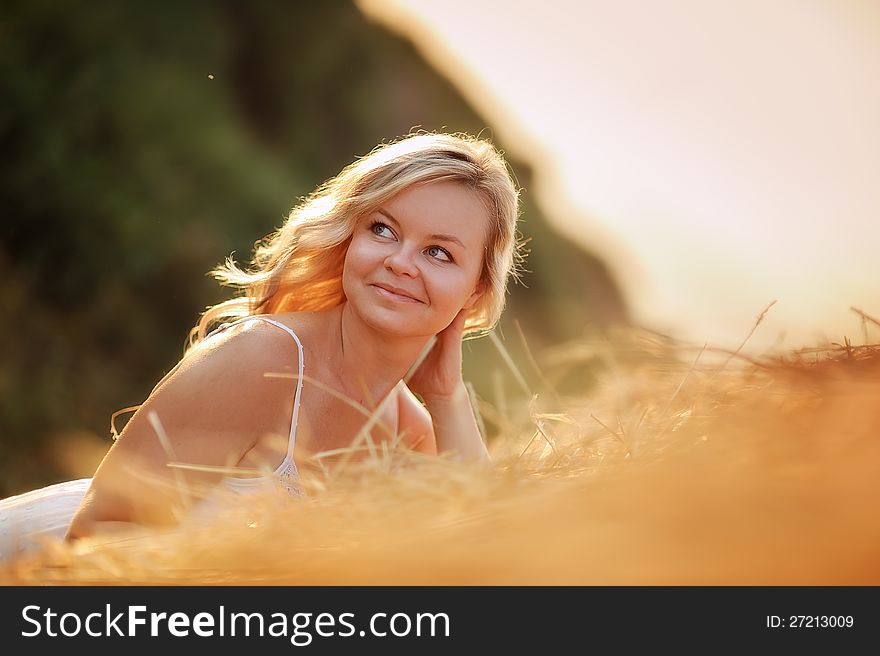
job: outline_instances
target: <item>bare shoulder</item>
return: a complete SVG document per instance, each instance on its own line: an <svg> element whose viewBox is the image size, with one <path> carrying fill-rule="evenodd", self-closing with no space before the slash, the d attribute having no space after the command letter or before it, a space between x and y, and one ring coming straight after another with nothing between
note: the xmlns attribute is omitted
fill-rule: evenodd
<svg viewBox="0 0 880 656"><path fill-rule="evenodd" d="M165 425L165 429L178 451L177 455L181 460L220 465L234 463L262 435L279 429L286 421L284 416L297 382L294 375L298 370L298 350L290 334L265 321L254 320L240 323L228 328L196 347L150 395L122 432L117 445L155 439L151 424L146 426L144 414L153 411Z"/></svg>
<svg viewBox="0 0 880 656"><path fill-rule="evenodd" d="M410 448L416 451L433 454L437 453L436 443L431 415L405 383L401 381L397 386L398 409L398 430L403 436L402 441Z"/></svg>
<svg viewBox="0 0 880 656"><path fill-rule="evenodd" d="M196 347L192 354L188 355L181 364L181 371L197 371L200 375L194 377L223 375L239 379L243 376L251 378L255 376L262 377L264 373L279 371L295 371L298 364L299 354L294 341L290 334L272 323L255 318L229 327Z"/></svg>
<svg viewBox="0 0 880 656"><path fill-rule="evenodd" d="M279 427L279 417L292 398L297 382L299 354L296 344L290 334L267 321L253 320L231 326L213 338L200 350L185 358L180 367L169 379L162 388L165 404L170 404L177 409L183 404L188 405L187 422L196 414L227 418L227 426L234 429L234 433L247 449L256 438Z"/></svg>
<svg viewBox="0 0 880 656"><path fill-rule="evenodd" d="M90 534L97 522L116 521L156 524L170 523L178 508L203 495L219 481L225 468L235 467L258 440L267 434L286 433L296 379L289 374L298 370L298 351L291 335L266 321L254 320L235 324L197 345L156 387L128 422L96 471L91 486L73 520L69 533L72 538Z"/></svg>

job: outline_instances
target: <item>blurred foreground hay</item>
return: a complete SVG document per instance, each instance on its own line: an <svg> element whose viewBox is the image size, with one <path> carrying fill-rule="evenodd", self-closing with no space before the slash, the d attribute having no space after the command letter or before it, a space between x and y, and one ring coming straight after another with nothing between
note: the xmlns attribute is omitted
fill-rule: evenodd
<svg viewBox="0 0 880 656"><path fill-rule="evenodd" d="M880 348L844 344L755 360L705 349L689 349L652 335L626 334L602 344L575 343L538 358L547 389L530 403L508 402L508 417L481 401L485 417L506 424L506 434L492 443L493 463L486 468L392 453L366 461L343 477L311 481L312 493L302 502L267 496L232 509L214 524L102 544L55 545L0 569L0 582L7 584L148 584L423 585L449 584L880 585ZM551 391L555 372L580 360L598 365L603 372L595 393L562 398Z"/></svg>

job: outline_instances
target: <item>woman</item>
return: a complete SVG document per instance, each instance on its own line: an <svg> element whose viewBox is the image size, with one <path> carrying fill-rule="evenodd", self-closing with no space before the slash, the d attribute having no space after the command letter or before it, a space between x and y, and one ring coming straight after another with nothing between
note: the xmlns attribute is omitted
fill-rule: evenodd
<svg viewBox="0 0 880 656"><path fill-rule="evenodd" d="M461 376L461 341L466 334L492 329L503 309L508 276L516 273L516 224L519 196L502 156L490 143L465 135L419 134L374 149L317 189L290 213L283 226L259 244L251 267L244 272L230 260L211 273L223 284L239 288L241 295L207 310L191 333L190 348L133 415L95 473L66 533L72 539L140 525L168 525L209 503L222 490L246 491L274 482L299 495L299 467L325 465L336 454L383 442L399 442L424 453L452 452L462 460L488 458ZM207 327L230 317L229 321L206 337Z"/></svg>

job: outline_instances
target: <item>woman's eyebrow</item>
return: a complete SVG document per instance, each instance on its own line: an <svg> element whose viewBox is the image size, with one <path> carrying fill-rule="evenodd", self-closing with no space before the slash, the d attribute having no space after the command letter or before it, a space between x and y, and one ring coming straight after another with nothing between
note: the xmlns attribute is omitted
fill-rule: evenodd
<svg viewBox="0 0 880 656"><path fill-rule="evenodd" d="M453 235L439 234L428 235L428 239L433 240L451 242L456 244L464 250L467 250L466 246L457 238ZM383 208L379 208L377 212L383 215L399 228L400 224L388 211Z"/></svg>

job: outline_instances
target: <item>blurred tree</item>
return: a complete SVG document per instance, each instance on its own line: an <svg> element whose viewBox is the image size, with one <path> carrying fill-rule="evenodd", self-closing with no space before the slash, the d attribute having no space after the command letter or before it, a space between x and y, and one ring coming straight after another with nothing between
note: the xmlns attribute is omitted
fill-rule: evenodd
<svg viewBox="0 0 880 656"><path fill-rule="evenodd" d="M201 311L227 296L205 273L232 251L240 262L248 262L254 242L277 226L297 199L374 145L419 127L478 133L486 127L448 83L429 68L408 43L367 22L350 2L138 2L18 0L4 3L0 16L0 207L0 302L7 320L0 325L0 497L88 471L65 471L47 452L58 439L83 432L106 437L110 412L140 402L181 355L184 338ZM524 234L534 235L528 288L513 289L510 314L540 312L548 319L528 330L557 339L581 333L585 322L623 319L623 305L599 261L579 251L547 227L526 196ZM590 284L609 300L598 318L582 293ZM481 387L490 384L471 363L470 373ZM515 163L521 183L528 187L528 171ZM545 308L569 313L554 321Z"/></svg>

